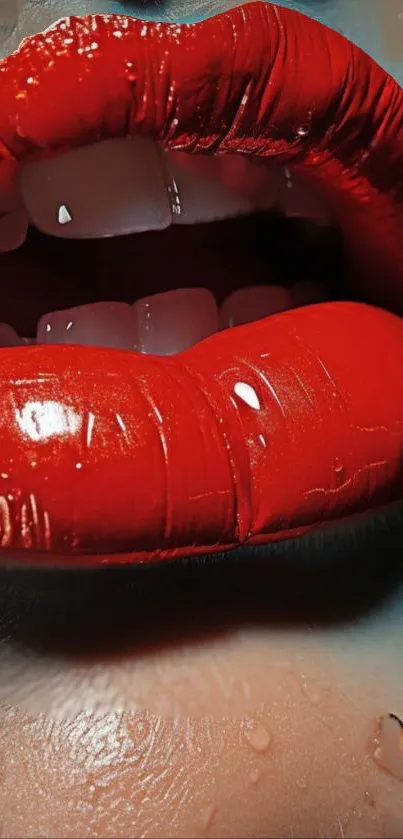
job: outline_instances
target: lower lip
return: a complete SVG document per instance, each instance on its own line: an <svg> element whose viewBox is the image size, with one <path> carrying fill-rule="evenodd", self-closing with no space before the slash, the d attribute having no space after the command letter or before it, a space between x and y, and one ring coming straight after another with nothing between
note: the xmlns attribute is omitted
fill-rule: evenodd
<svg viewBox="0 0 403 839"><path fill-rule="evenodd" d="M389 503L402 497L401 458L403 439L403 329L400 319L369 307L350 304L331 304L288 313L214 337L172 361L79 347L27 348L0 352L1 452L0 532L2 549L19 553L83 557L106 555L137 562L225 550L241 544L258 544L300 535L334 519ZM3 183L20 161L100 139L100 125L107 136L151 134L168 148L211 153L241 151L258 156L301 162L320 178L345 232L351 262L375 289L383 276L385 301L402 310L403 257L398 245L403 232L401 182L403 146L396 127L403 110L403 95L395 82L345 39L296 13L267 4L253 3L191 27L167 26L114 16L78 18L27 40L16 53L1 62L0 127ZM362 90L367 90L368 124L357 130L357 111L362 112ZM316 73L298 72L306 51ZM346 69L354 64L357 74L346 87ZM365 157L371 123L373 151ZM65 109L65 101L74 102L73 113Z"/></svg>
<svg viewBox="0 0 403 839"><path fill-rule="evenodd" d="M403 442L403 392L395 393L403 364L403 332L400 318L360 304L334 303L293 310L234 330L219 333L173 359L85 347L56 346L3 350L0 355L2 467L1 479L2 548L73 555L109 555L141 562L223 550L242 544L258 544L299 535L330 520L383 505L401 497L401 453Z"/></svg>

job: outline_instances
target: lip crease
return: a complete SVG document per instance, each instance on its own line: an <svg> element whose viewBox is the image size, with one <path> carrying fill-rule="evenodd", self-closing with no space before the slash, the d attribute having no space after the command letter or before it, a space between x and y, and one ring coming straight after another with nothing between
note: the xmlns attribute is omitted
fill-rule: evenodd
<svg viewBox="0 0 403 839"><path fill-rule="evenodd" d="M175 358L167 359L85 347L26 347L0 351L1 456L0 535L4 556L71 556L77 560L138 562L225 550L243 544L260 544L300 534L346 516L381 507L402 498L401 456L403 441L403 294L403 94L399 85L368 56L337 33L297 12L266 3L249 3L194 25L152 23L117 15L71 17L23 41L18 50L0 63L0 188L6 189L22 163L110 137L150 136L168 148L194 153L240 153L301 168L317 184L343 230L353 289L362 300L390 307L396 314L358 303L331 303L299 309L215 335Z"/></svg>

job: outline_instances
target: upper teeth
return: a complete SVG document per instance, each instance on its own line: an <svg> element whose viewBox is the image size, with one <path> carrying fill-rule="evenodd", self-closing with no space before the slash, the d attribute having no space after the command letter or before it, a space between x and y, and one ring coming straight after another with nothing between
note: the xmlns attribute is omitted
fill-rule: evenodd
<svg viewBox="0 0 403 839"><path fill-rule="evenodd" d="M56 236L74 238L112 236L155 229L163 229L173 223L182 225L215 220L280 207L288 214L329 217L326 208L303 183L300 176L285 169L274 163L258 166L242 155L198 156L177 152L166 152L152 140L140 137L136 139L115 139L80 148L57 157L24 164L20 176L20 186L16 182L13 202L21 205L20 188L28 217L42 231ZM21 236L0 231L0 252L14 246L10 240L21 242ZM9 197L0 196L0 210L8 211L13 207ZM16 225L27 225L27 219L19 216L14 219ZM290 182L293 190L286 189Z"/></svg>

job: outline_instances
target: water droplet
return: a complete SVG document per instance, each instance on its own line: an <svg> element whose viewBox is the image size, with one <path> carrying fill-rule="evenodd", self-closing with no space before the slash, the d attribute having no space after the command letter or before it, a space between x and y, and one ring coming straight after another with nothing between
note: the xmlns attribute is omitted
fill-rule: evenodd
<svg viewBox="0 0 403 839"><path fill-rule="evenodd" d="M263 753L269 748L272 739L271 734L263 724L252 719L246 719L243 724L243 735L248 744L257 752Z"/></svg>
<svg viewBox="0 0 403 839"><path fill-rule="evenodd" d="M251 769L250 776L251 783L255 785L258 783L260 776L259 770L255 767Z"/></svg>
<svg viewBox="0 0 403 839"><path fill-rule="evenodd" d="M375 739L375 749L372 756L374 760L380 767L399 779L403 781L403 726L399 719L394 715L388 715L380 719L378 733Z"/></svg>
<svg viewBox="0 0 403 839"><path fill-rule="evenodd" d="M308 135L310 130L310 124L306 122L306 123L301 124L297 129L297 135L300 137L304 137Z"/></svg>
<svg viewBox="0 0 403 839"><path fill-rule="evenodd" d="M313 679L306 677L302 677L302 681L301 685L303 693L306 697L313 705L317 705L321 702L322 696L322 692L321 690Z"/></svg>

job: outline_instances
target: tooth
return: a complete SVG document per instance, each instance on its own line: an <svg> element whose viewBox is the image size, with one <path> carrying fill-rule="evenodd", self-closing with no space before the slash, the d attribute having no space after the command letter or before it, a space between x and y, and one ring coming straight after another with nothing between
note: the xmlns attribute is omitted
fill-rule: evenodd
<svg viewBox="0 0 403 839"><path fill-rule="evenodd" d="M127 304L119 302L102 302L75 307L46 314L39 321L37 331L37 343L94 345L124 349L134 349L134 320L132 307Z"/></svg>
<svg viewBox="0 0 403 839"><path fill-rule="evenodd" d="M115 139L80 148L60 156L26 164L21 173L21 190L30 220L42 231L59 237L74 238L96 238L164 228L171 224L171 208L160 153L156 144L148 138L137 138L133 140Z"/></svg>
<svg viewBox="0 0 403 839"><path fill-rule="evenodd" d="M322 283L314 281L300 281L294 285L290 291L294 307L298 307L324 301L330 299L326 288Z"/></svg>
<svg viewBox="0 0 403 839"><path fill-rule="evenodd" d="M0 347L7 347L20 346L24 342L20 338L16 331L9 325L5 323L0 323Z"/></svg>
<svg viewBox="0 0 403 839"><path fill-rule="evenodd" d="M204 156L178 152L164 152L164 159L168 185L171 198L172 220L173 224L191 224L216 220L234 216L245 215L258 210L272 209L275 205L282 178L282 168L274 164L259 166L251 162L241 155Z"/></svg>
<svg viewBox="0 0 403 839"><path fill-rule="evenodd" d="M293 308L294 304L289 290L281 286L254 286L238 289L226 297L221 305L219 313L219 321L221 329L235 326L260 319L287 309Z"/></svg>
<svg viewBox="0 0 403 839"><path fill-rule="evenodd" d="M136 343L140 352L159 355L169 355L177 353L189 347L218 330L218 308L213 294L205 288L189 288L170 291L139 299L133 305L136 327Z"/></svg>

